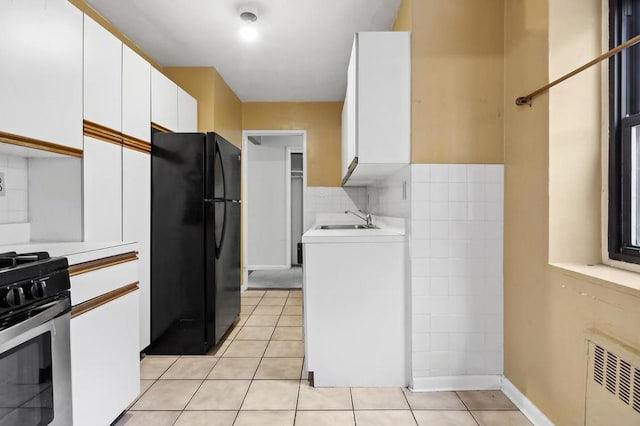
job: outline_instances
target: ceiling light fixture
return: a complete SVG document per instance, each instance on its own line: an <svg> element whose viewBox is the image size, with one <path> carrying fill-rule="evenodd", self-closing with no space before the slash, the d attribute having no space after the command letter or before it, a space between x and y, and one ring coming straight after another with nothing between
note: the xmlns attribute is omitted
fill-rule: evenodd
<svg viewBox="0 0 640 426"><path fill-rule="evenodd" d="M250 42L255 40L258 34L256 29L253 25L258 19L257 15L257 11L253 8L245 8L240 12L240 17L244 23L244 26L241 28L240 33L241 37L246 41Z"/></svg>

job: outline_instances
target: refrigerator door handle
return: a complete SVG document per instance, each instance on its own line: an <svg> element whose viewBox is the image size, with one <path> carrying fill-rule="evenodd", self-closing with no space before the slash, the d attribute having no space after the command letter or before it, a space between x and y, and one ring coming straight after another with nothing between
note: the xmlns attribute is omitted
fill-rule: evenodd
<svg viewBox="0 0 640 426"><path fill-rule="evenodd" d="M214 217L218 217L216 209L222 207L222 223L219 228L217 221L214 225L214 233L215 255L216 259L219 259L221 254L222 248L224 244L224 240L225 232L227 224L227 207L226 205L227 201L218 201L214 203Z"/></svg>

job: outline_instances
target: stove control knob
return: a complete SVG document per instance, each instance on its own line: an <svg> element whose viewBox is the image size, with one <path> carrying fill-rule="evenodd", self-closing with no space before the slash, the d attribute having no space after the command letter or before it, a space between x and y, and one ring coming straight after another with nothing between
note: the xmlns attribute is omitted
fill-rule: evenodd
<svg viewBox="0 0 640 426"><path fill-rule="evenodd" d="M6 293L2 295L2 302L7 306L12 307L16 307L22 305L25 301L25 297L23 289L19 287L15 288L9 289Z"/></svg>
<svg viewBox="0 0 640 426"><path fill-rule="evenodd" d="M45 297L46 283L47 282L43 280L39 280L33 282L28 291L28 297L33 298L31 299L36 299Z"/></svg>

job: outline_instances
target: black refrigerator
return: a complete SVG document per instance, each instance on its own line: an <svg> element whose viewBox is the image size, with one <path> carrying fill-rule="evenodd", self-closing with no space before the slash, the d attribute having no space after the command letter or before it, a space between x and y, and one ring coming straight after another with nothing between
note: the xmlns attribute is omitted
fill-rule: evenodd
<svg viewBox="0 0 640 426"><path fill-rule="evenodd" d="M240 193L241 162L239 149L215 133L157 133L152 137L151 282L151 344L145 353L171 355L204 354L223 337L240 314L240 228L241 224Z"/></svg>

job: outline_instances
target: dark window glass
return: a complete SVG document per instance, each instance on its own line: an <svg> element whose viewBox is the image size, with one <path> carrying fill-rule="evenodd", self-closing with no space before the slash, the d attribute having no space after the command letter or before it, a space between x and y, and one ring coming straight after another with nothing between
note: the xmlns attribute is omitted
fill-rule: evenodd
<svg viewBox="0 0 640 426"><path fill-rule="evenodd" d="M640 44L623 51L610 59L610 81L609 202L609 254L612 259L636 263L640 263ZM610 48L614 47L640 34L640 0L610 0Z"/></svg>

